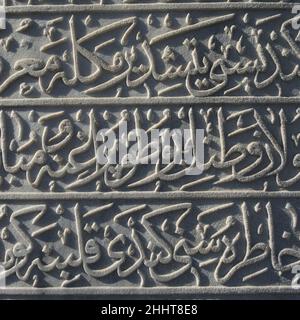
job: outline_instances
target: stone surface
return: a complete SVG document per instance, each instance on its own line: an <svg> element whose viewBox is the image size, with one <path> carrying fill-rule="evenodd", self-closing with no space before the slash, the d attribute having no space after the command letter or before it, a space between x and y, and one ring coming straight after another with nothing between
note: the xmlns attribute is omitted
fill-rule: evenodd
<svg viewBox="0 0 300 320"><path fill-rule="evenodd" d="M300 172L299 131L300 115L299 82L300 36L293 23L298 21L292 9L295 2L154 1L30 0L26 1L6 0L6 30L0 30L0 146L1 150L0 173L0 278L6 280L6 287L0 289L2 298L13 296L64 295L144 296L217 297L275 294L295 298L299 296L296 273L300 266ZM100 144L96 139L97 130L105 128L116 130L125 118L131 128L201 128L205 130L204 169L202 175L185 175L185 164L176 168L165 165L101 166L96 160L96 151Z"/></svg>

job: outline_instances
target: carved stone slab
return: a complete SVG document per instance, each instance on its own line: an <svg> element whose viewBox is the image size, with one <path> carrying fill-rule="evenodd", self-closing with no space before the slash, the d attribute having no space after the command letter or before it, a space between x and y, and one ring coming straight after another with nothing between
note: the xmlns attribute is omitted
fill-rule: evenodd
<svg viewBox="0 0 300 320"><path fill-rule="evenodd" d="M102 294L119 296L140 295L219 296L253 294L275 294L299 297L298 272L300 268L300 92L299 85L300 37L297 12L294 1L254 2L122 0L5 0L4 4L6 19L5 29L0 31L0 274L2 298L14 296ZM116 131L125 120L130 129L204 129L204 171L198 175L187 175L185 162L175 167L162 164L125 166L98 164L96 154L102 144L96 137L100 129Z"/></svg>

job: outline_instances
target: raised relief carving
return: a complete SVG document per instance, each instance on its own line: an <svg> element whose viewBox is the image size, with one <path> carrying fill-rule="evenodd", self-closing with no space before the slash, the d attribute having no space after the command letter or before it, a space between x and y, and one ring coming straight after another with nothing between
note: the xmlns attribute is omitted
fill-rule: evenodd
<svg viewBox="0 0 300 320"><path fill-rule="evenodd" d="M4 279L11 293L32 294L37 287L47 294L60 293L75 294L79 292L124 294L213 293L240 293L257 292L298 294L293 288L295 277L294 267L300 265L300 231L299 227L300 193L300 132L299 81L300 33L294 26L300 18L292 12L295 1L280 2L170 1L77 0L71 1L5 0L6 28L0 31L0 266L0 280ZM164 163L162 159L167 151L159 144L153 149L158 156L156 163L100 163L97 158L113 149L118 153L122 144L130 149L133 135L140 141L140 129L149 139L153 130L187 130L191 134L190 144L196 148L196 129L203 129L203 166L198 174L189 174L195 163L177 162ZM115 143L109 148L99 135L101 129L116 135ZM143 150L138 149L137 158L153 146L149 143ZM128 127L128 132L119 135L124 122ZM5 296L8 292L0 288L0 293ZM171 153L178 146L173 142Z"/></svg>

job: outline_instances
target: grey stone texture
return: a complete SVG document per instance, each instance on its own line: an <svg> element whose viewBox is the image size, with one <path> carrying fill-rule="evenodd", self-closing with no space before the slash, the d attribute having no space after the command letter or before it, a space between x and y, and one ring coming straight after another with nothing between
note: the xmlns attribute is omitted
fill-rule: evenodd
<svg viewBox="0 0 300 320"><path fill-rule="evenodd" d="M6 0L6 28L0 32L0 278L5 284L0 290L1 297L96 297L177 297L186 298L268 296L299 298L298 272L300 268L300 154L299 150L300 98L299 83L300 37L297 14L292 12L295 1L278 2L170 1L73 0ZM204 172L198 175L185 175L185 164L174 166L163 165L103 166L96 162L96 151L102 143L96 140L97 130L111 128L116 131L125 117L131 129L138 128L201 128L205 130L204 151Z"/></svg>

